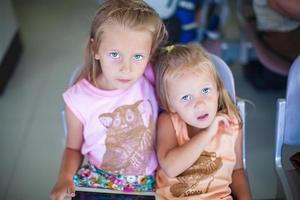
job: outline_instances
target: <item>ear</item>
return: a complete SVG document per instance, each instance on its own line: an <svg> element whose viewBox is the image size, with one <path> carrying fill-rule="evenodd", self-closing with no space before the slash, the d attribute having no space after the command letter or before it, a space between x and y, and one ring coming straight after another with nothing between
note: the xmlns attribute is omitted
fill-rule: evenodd
<svg viewBox="0 0 300 200"><path fill-rule="evenodd" d="M96 45L93 37L92 39L91 37L90 42L92 44L90 44L94 58L97 60L100 60L100 57L97 51L96 50Z"/></svg>

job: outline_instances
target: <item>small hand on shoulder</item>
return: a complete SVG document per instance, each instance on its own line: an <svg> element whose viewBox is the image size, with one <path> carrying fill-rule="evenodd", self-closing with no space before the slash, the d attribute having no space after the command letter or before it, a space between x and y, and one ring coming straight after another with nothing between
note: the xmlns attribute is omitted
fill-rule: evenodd
<svg viewBox="0 0 300 200"><path fill-rule="evenodd" d="M229 128L231 123L232 123L228 115L223 113L217 113L214 119L211 124L208 128L207 130L208 132L209 133L214 135L212 135L213 137L216 133L217 135L218 129L221 127L219 126L223 126L225 130L226 129Z"/></svg>

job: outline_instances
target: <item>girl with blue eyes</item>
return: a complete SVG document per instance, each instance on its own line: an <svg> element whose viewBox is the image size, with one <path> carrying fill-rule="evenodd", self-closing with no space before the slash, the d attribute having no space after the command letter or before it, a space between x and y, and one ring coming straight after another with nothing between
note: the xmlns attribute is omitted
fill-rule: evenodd
<svg viewBox="0 0 300 200"><path fill-rule="evenodd" d="M85 62L81 72L75 82L63 95L67 125L67 133L66 144L58 179L50 195L52 200L60 200L75 195L75 186L82 187L104 188L128 192L142 192L153 191L155 180L154 173L157 167L157 161L154 147L156 122L158 113L158 107L153 86L154 76L150 63L156 55L157 49L165 43L167 34L164 26L158 14L142 0L104 0L100 5L93 20L86 50ZM84 155L89 163L81 167Z"/></svg>
<svg viewBox="0 0 300 200"><path fill-rule="evenodd" d="M227 92L213 64L204 50L198 46L194 45L174 45L166 47L155 64L157 93L160 105L164 110L159 116L157 124L157 155L159 163L159 167L156 175L157 187L156 191L160 200L171 199L233 199L233 195L238 199L251 199L247 179L244 172L242 158L242 122L237 108Z"/></svg>

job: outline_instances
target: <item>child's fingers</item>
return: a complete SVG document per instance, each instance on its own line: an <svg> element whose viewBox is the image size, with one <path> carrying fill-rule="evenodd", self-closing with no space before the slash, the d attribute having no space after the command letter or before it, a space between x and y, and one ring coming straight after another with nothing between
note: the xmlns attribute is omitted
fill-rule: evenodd
<svg viewBox="0 0 300 200"><path fill-rule="evenodd" d="M75 195L75 187L73 184L71 187L70 185L67 189L67 195L66 193L67 197L74 197Z"/></svg>
<svg viewBox="0 0 300 200"><path fill-rule="evenodd" d="M65 194L66 196L66 191L62 188L57 187L54 189L53 190L50 195L50 199L53 200L64 200Z"/></svg>
<svg viewBox="0 0 300 200"><path fill-rule="evenodd" d="M226 126L230 126L230 124L231 122L229 117L227 116L226 115L226 120L224 121Z"/></svg>
<svg viewBox="0 0 300 200"><path fill-rule="evenodd" d="M65 194L63 193L58 194L60 193L55 193L57 194L52 194L50 197L51 200L64 200Z"/></svg>
<svg viewBox="0 0 300 200"><path fill-rule="evenodd" d="M230 124L229 120L225 119L227 120L223 120L225 127L229 127L230 125Z"/></svg>
<svg viewBox="0 0 300 200"><path fill-rule="evenodd" d="M230 125L230 120L228 116L226 115L219 115L219 124L221 122L222 123L226 126L224 127L229 127Z"/></svg>

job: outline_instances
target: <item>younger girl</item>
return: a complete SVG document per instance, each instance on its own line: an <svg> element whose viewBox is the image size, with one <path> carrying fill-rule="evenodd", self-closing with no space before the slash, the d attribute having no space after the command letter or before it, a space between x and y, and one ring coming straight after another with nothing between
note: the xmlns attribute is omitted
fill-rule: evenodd
<svg viewBox="0 0 300 200"><path fill-rule="evenodd" d="M165 111L160 114L158 121L157 151L160 168L157 173L157 192L161 200L166 199L232 199L232 194L238 199L249 199L251 198L246 177L244 171L242 161L242 122L238 110L225 89L215 67L203 49L195 45L176 45L167 47L160 57L156 66L157 92L162 107Z"/></svg>
<svg viewBox="0 0 300 200"><path fill-rule="evenodd" d="M148 64L154 56L156 51L166 39L166 33L165 28L157 13L142 0L107 0L102 3L97 11L92 23L84 67L76 83L63 94L65 104L68 130L66 146L58 179L51 193L51 199L62 199L66 196L74 196L76 186L108 188L123 191L152 191L154 183L153 175L157 165L156 155L154 150L155 130L158 108L152 85L143 75L147 73L153 81L153 72ZM83 154L88 158L88 164L79 170L76 176L74 176L82 162Z"/></svg>

